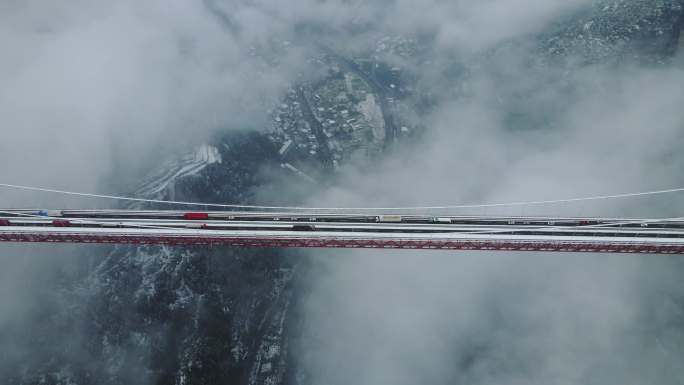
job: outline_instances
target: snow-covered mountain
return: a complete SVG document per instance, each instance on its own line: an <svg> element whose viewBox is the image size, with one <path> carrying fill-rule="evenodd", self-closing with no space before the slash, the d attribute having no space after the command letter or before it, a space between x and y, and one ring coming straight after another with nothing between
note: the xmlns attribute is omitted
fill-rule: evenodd
<svg viewBox="0 0 684 385"><path fill-rule="evenodd" d="M55 318L54 334L63 332L65 324L78 325L78 339L69 347L79 352L52 351L39 362L25 363L4 377L4 383L45 384L267 384L308 384L306 371L299 367L293 348L300 323L297 303L304 285L299 279L307 267L308 257L297 250L192 247L124 246L114 248L106 257L96 256L97 265L65 298L69 310ZM412 92L421 88L408 79L385 77L368 71L372 57L363 58L319 52L323 78L314 84L297 82L270 113L274 125L261 132L230 132L158 167L156 172L141 182L134 195L144 198L225 203L248 203L268 197L282 203L299 199L296 191L280 197L296 185L312 191L314 184L348 162L367 161L379 156L395 140L412 141L408 133L421 129L400 113L402 105L417 102ZM560 20L535 38L541 65L581 56L585 62L613 64L620 61L663 63L682 47L681 34L684 18L683 3L677 0L601 0L572 18ZM471 65L477 66L497 55L489 51ZM388 131L386 136L372 135L377 125ZM385 101L391 97L390 103L373 103L370 115L367 100Z"/></svg>

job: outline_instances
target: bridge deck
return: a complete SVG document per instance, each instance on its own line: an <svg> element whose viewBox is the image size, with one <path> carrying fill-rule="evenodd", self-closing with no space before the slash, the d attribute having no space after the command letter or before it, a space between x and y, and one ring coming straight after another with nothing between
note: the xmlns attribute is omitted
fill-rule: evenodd
<svg viewBox="0 0 684 385"><path fill-rule="evenodd" d="M126 211L122 210L65 210L51 211L29 210L2 210L0 220L0 242L55 242L190 245L227 245L243 247L295 247L494 250L684 254L684 221L661 219L657 220L600 218L492 217L462 216L437 217L416 215L318 214L251 212Z"/></svg>

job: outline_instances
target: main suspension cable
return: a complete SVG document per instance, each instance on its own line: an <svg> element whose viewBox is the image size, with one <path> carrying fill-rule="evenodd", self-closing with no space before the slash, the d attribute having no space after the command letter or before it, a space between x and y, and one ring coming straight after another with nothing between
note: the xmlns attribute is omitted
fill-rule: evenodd
<svg viewBox="0 0 684 385"><path fill-rule="evenodd" d="M436 206L414 206L392 207L315 207L293 206L274 206L231 204L208 203L151 199L111 195L87 193L37 187L0 183L0 187L11 189L52 193L64 195L125 201L190 206L195 206L238 209L269 210L323 211L412 211L445 210L481 208L509 207L532 206L591 201L618 199L659 195L684 192L684 187L651 191L581 197L561 199L496 203L464 204Z"/></svg>

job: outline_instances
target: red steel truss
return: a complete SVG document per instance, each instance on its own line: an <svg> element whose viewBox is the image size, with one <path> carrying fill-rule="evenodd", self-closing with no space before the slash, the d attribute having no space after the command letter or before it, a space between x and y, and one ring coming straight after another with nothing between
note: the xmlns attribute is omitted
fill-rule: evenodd
<svg viewBox="0 0 684 385"><path fill-rule="evenodd" d="M309 238L300 236L294 237L283 236L277 237L233 237L205 235L199 236L166 235L108 234L45 233L39 234L10 233L0 233L0 242L80 243L149 245L153 244L186 246L193 245L220 245L240 247L277 248L287 247L304 248L348 248L462 250L522 251L565 252L606 253L684 254L684 245L678 244L636 242L622 243L613 243L605 240L584 242L560 240L545 241L481 240L474 241L461 239L455 240L426 239L422 240L410 239L379 239L375 240L346 238Z"/></svg>

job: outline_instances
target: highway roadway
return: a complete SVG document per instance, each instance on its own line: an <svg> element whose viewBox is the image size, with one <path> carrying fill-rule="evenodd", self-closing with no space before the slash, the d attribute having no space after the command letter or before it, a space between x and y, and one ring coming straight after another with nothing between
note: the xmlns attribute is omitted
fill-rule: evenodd
<svg viewBox="0 0 684 385"><path fill-rule="evenodd" d="M194 211L70 210L0 209L0 241L13 242L59 242L190 245L229 245L243 247L292 247L371 248L535 251L684 254L684 219L566 218L526 217L429 216L419 215L376 215L365 213L315 213L228 211Z"/></svg>

